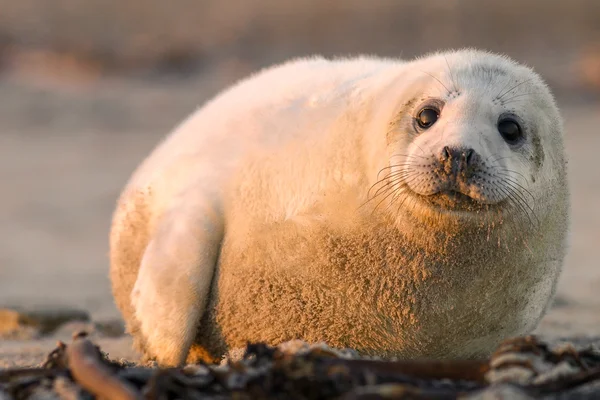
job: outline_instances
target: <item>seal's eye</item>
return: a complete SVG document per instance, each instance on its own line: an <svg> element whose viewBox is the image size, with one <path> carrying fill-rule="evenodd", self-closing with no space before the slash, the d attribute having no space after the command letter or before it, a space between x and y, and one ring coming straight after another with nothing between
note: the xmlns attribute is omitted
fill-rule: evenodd
<svg viewBox="0 0 600 400"><path fill-rule="evenodd" d="M439 117L439 111L433 108L428 107L421 109L417 115L416 119L418 124L420 128L426 129L432 126L436 122Z"/></svg>
<svg viewBox="0 0 600 400"><path fill-rule="evenodd" d="M503 119L498 122L498 130L506 142L510 144L515 144L523 137L522 130L519 124L515 120L511 119Z"/></svg>

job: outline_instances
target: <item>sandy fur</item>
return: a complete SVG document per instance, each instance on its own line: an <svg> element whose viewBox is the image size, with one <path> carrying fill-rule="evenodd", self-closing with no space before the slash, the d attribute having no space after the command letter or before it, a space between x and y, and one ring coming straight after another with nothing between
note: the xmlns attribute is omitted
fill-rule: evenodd
<svg viewBox="0 0 600 400"><path fill-rule="evenodd" d="M501 338L534 329L552 296L565 253L569 206L560 115L549 92L535 73L500 56L468 50L433 55L410 62L362 58L329 61L319 58L297 60L259 73L222 93L179 126L136 171L120 198L111 233L111 277L115 299L140 350L164 364L175 365L184 361L190 349L205 358L218 358L229 349L254 339L273 343L293 339L328 342L332 346L351 347L369 354L406 357L480 357L488 354ZM490 216L444 215L415 201L395 205L394 197L368 202L370 189L386 166L394 170L393 156L437 151L445 145L469 145L484 157L498 156L532 198L535 222L526 211L512 209ZM446 105L434 132L417 136L408 132L406 124L418 103L430 97L444 98ZM496 117L505 110L520 114L530 132L527 144L518 151L511 150L495 131ZM498 94L516 85L508 98Z"/></svg>

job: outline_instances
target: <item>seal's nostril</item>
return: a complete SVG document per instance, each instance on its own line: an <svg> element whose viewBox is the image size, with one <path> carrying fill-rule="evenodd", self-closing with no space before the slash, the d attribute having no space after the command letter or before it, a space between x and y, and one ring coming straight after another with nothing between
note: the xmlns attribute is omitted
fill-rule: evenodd
<svg viewBox="0 0 600 400"><path fill-rule="evenodd" d="M451 156L451 151L449 147L448 146L444 146L443 148L442 155L442 159L445 160L449 159Z"/></svg>
<svg viewBox="0 0 600 400"><path fill-rule="evenodd" d="M473 149L469 149L463 154L465 154L465 158L467 165L470 165L473 158L474 151Z"/></svg>

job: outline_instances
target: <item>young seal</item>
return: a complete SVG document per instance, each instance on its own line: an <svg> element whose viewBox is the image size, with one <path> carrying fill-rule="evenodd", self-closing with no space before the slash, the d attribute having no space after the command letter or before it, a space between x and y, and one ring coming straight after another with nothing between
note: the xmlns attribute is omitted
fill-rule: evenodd
<svg viewBox="0 0 600 400"><path fill-rule="evenodd" d="M473 50L438 53L411 61L362 57L329 61L322 58L299 59L263 71L223 92L184 122L139 167L120 196L111 231L111 277L115 299L140 350L163 365L178 365L192 358L217 359L229 349L245 345L248 340L274 344L295 338L355 349L364 354L403 357L471 358L488 356L502 338L531 332L543 315L554 292L564 258L569 217L569 202L561 118L549 89L533 71L505 57Z"/></svg>

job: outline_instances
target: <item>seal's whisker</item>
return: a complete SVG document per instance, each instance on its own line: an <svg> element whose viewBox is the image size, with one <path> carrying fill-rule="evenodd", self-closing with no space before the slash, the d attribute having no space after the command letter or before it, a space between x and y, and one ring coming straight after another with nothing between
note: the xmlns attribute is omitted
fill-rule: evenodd
<svg viewBox="0 0 600 400"><path fill-rule="evenodd" d="M507 156L503 156L505 157L499 156L492 160L489 159L493 157L494 156L489 156L482 162L484 163L488 163L488 162L493 165L496 166L500 166L498 165L494 165L496 163L502 160L511 158L513 157Z"/></svg>
<svg viewBox="0 0 600 400"><path fill-rule="evenodd" d="M507 224L503 223L505 215L502 210L498 210L498 221L492 221L492 225L495 231L498 235L499 244L502 236L504 236L504 242L506 242L508 236L515 237L522 234L511 224ZM508 206L508 210L515 210L516 213L521 214L525 213L518 205L516 201L510 197L510 194L503 191L499 189L495 193L500 195L506 199ZM509 232L505 232L508 227Z"/></svg>
<svg viewBox="0 0 600 400"><path fill-rule="evenodd" d="M524 214L530 222L530 224L534 225L534 221L532 220L531 216L528 211L524 208L518 198L515 197L513 192L509 190L510 189L506 188L498 188L499 192L505 195L508 202L517 213ZM517 231L515 227L509 224L504 226L510 226L511 233L513 237L518 237L524 235L524 232Z"/></svg>
<svg viewBox="0 0 600 400"><path fill-rule="evenodd" d="M406 202L411 196L410 197L407 193L402 200L398 205L396 213L399 214L400 212L400 211ZM417 200L412 199L415 201Z"/></svg>
<svg viewBox="0 0 600 400"><path fill-rule="evenodd" d="M372 197L373 198L377 197L383 189L384 192L387 191L391 184L392 186L394 182L402 181L401 180L407 177L410 173L410 171L403 171L396 174L389 179L390 177L386 178L387 179L382 180L384 184L379 188L376 191ZM367 194L368 199L369 198L371 189L370 189Z"/></svg>
<svg viewBox="0 0 600 400"><path fill-rule="evenodd" d="M416 212L414 211L418 204L418 198L415 196L410 196L407 200L411 200L412 213ZM438 212L437 217L438 215L438 221L441 221L442 218L441 213Z"/></svg>
<svg viewBox="0 0 600 400"><path fill-rule="evenodd" d="M518 187L531 198L533 203L535 203L535 197L528 189L518 182L518 180L511 175L509 174L503 173L502 171L498 171L498 175L502 176L502 179L507 181L517 186ZM512 172L515 173L517 172Z"/></svg>
<svg viewBox="0 0 600 400"><path fill-rule="evenodd" d="M389 193L384 196L382 200L378 203L377 204L372 211L373 212L375 212L380 205L387 199L392 195L394 195L396 192L396 190L390 190ZM395 186L391 186L394 188L395 188ZM398 183L397 181L396 183Z"/></svg>
<svg viewBox="0 0 600 400"><path fill-rule="evenodd" d="M376 181L369 189L369 193L373 188L373 187L383 182L391 177L404 172L406 170L410 169L412 168L404 169L403 169L399 171L395 171L391 170L391 168L396 167L401 168L405 167L409 167L412 165L410 164L401 164L393 166L382 168L379 172L377 176L378 181ZM381 172L386 169L389 169L389 172L382 178L380 178Z"/></svg>
<svg viewBox="0 0 600 400"><path fill-rule="evenodd" d="M491 156L483 160L483 164L488 164L495 168L500 169L504 171L509 171L519 175L526 181L528 182L528 180L525 176L518 172L511 170L507 169L498 162L507 159L511 159L515 160L516 159L510 156L499 157L495 159L491 160L490 161ZM523 164L523 161L517 158L516 161L522 164Z"/></svg>
<svg viewBox="0 0 600 400"><path fill-rule="evenodd" d="M404 163L396 164L392 164L385 167L381 168L379 172L378 173L377 178L378 180L380 175L383 171L387 170L390 170L394 168L398 168L409 167L413 165L413 163L411 162L406 162ZM394 171L390 172L391 173Z"/></svg>
<svg viewBox="0 0 600 400"><path fill-rule="evenodd" d="M527 189L526 189L510 176L506 175L505 175L501 178L503 184L508 184L520 194L520 199L521 197L522 201L528 204L527 199L526 201L525 195L526 194L530 196L531 196L531 201L535 203L535 199ZM524 194L521 193L521 190L527 192ZM516 190L518 189L522 189L520 190Z"/></svg>
<svg viewBox="0 0 600 400"><path fill-rule="evenodd" d="M448 69L455 92L458 92L458 90L455 79L450 66L448 60L446 56L444 56Z"/></svg>
<svg viewBox="0 0 600 400"><path fill-rule="evenodd" d="M509 197L515 201L515 202L523 212L529 219L531 224L534 226L539 226L539 220L535 212L531 206L526 202L520 193L520 191L516 190L514 186L507 182L507 183L503 189L509 196ZM533 220L533 219L535 219L535 224Z"/></svg>
<svg viewBox="0 0 600 400"><path fill-rule="evenodd" d="M513 177L511 174L514 174L520 176L525 182L529 182L529 179L521 173L517 171L509 169L499 166L496 167L500 169L496 171L496 173L504 176Z"/></svg>
<svg viewBox="0 0 600 400"><path fill-rule="evenodd" d="M385 196L382 200L383 202L389 195L393 193L398 183L402 182L415 171L410 170L408 171L404 171L400 173L396 176L391 179L387 178L383 180L387 180L384 186L378 189L372 197L368 192L367 199L364 203L358 207L361 208L378 197ZM376 205L375 209L378 207Z"/></svg>
<svg viewBox="0 0 600 400"><path fill-rule="evenodd" d="M421 70L420 72L421 72L431 77L441 84L445 89L447 92L447 94L450 94L451 92L442 81L433 75L425 71Z"/></svg>
<svg viewBox="0 0 600 400"><path fill-rule="evenodd" d="M396 207L396 212L397 214L401 212L400 211L404 206L404 205L406 202L408 200L412 197L407 194L406 194L403 199L399 202L397 209ZM414 198L413 199L414 201Z"/></svg>
<svg viewBox="0 0 600 400"><path fill-rule="evenodd" d="M529 82L534 79L532 78L530 78L523 81L512 87L506 91L502 94L497 96L497 99L502 100L502 99L505 95L509 93L515 89L528 82Z"/></svg>
<svg viewBox="0 0 600 400"><path fill-rule="evenodd" d="M521 92L523 93L518 93L506 99L504 99L501 101L505 104L511 100L512 99L514 99L518 97L529 96L537 94L545 94L541 92Z"/></svg>
<svg viewBox="0 0 600 400"><path fill-rule="evenodd" d="M505 102L504 105L512 104L512 103L520 101L527 101L530 99L523 98L521 99L514 99L509 102Z"/></svg>
<svg viewBox="0 0 600 400"><path fill-rule="evenodd" d="M525 199L525 195L529 196L529 197L534 205L535 205L535 198L531 192L518 182L514 179L511 177L503 177L505 178L501 178L506 182L504 183L509 183L516 189L520 189L520 192L522 192Z"/></svg>
<svg viewBox="0 0 600 400"><path fill-rule="evenodd" d="M390 157L390 158L397 157L404 157L409 158L413 157L418 158L427 158L427 157L419 155L411 154L404 154L398 153L400 154L395 154L391 156Z"/></svg>
<svg viewBox="0 0 600 400"><path fill-rule="evenodd" d="M384 169L388 169L388 170L385 176L379 180L376 184L390 177L408 170L412 170L412 164L408 163L404 163L406 164L400 164L394 165L389 168L384 168L379 172L378 177ZM391 169L395 167L400 168L397 170L393 170Z"/></svg>
<svg viewBox="0 0 600 400"><path fill-rule="evenodd" d="M535 203L535 196L531 193L529 189L520 182L519 182L518 178L510 175L505 175L504 178L508 180L519 188L526 194L530 197L533 203ZM505 173L501 172L500 173L504 175L504 174ZM526 180L525 177L524 180Z"/></svg>
<svg viewBox="0 0 600 400"><path fill-rule="evenodd" d="M394 170L391 168L382 168L378 173L376 179L378 180L370 187L369 191L375 186L379 184L389 178L395 174L401 173L405 167L409 167L410 166L408 163L407 165L403 165L399 166L400 170ZM382 174L385 170L385 174L382 175Z"/></svg>
<svg viewBox="0 0 600 400"><path fill-rule="evenodd" d="M542 94L544 93L536 92L527 92L525 93L521 93L508 98L509 99L504 99L501 101L505 104L507 104L512 100L521 97L533 95Z"/></svg>
<svg viewBox="0 0 600 400"><path fill-rule="evenodd" d="M396 190L396 193L389 203L387 207L384 210L384 212L387 212L397 199L398 199L403 195L404 195L404 199L401 201L403 202L409 197L407 193L406 192L407 189L402 190L402 188L398 188L400 189Z"/></svg>
<svg viewBox="0 0 600 400"><path fill-rule="evenodd" d="M508 79L506 82L495 97L497 100L499 97L500 93L502 93L506 87L510 84L511 80L512 79Z"/></svg>
<svg viewBox="0 0 600 400"><path fill-rule="evenodd" d="M390 164L387 166L382 168L381 170L390 169L390 168L406 166L412 165L416 162L420 162L419 161L413 160L406 160L405 162L399 163ZM428 157L419 157L426 160L431 159Z"/></svg>
<svg viewBox="0 0 600 400"><path fill-rule="evenodd" d="M505 184L515 191L515 195L517 195L526 206L530 209L532 213L535 213L534 209L535 203L534 199L531 200L534 202L533 206L530 205L522 191L512 182L510 182L506 181Z"/></svg>
<svg viewBox="0 0 600 400"><path fill-rule="evenodd" d="M521 199L522 203L530 210L532 215L533 215L539 225L540 221L535 212L534 207L531 206L529 204L525 199L523 196L522 191L518 190L514 185L514 183L510 182L506 182L506 186L508 190L509 190ZM534 200L534 205L535 207L535 198Z"/></svg>
<svg viewBox="0 0 600 400"><path fill-rule="evenodd" d="M518 177L519 176L513 176L512 174L504 172L500 170L501 171L496 171L495 175L501 179L503 180L507 180L515 184L528 194L532 199L535 203L535 199L533 195L519 182ZM520 176L525 180L526 180L522 175ZM517 173L517 175L521 175L519 174Z"/></svg>
<svg viewBox="0 0 600 400"><path fill-rule="evenodd" d="M529 213L522 205L520 200L515 196L513 192L505 188L500 190L503 194L504 193L508 201L514 206L513 209L517 212L522 214L526 216L531 224L533 224L533 221Z"/></svg>
<svg viewBox="0 0 600 400"><path fill-rule="evenodd" d="M514 160L522 165L526 165L523 160L522 160L518 158L514 158L509 156L504 156L506 157L500 157L489 162L490 165L496 168L503 169L501 170L513 172L522 176L525 181L528 181L528 179L520 173L512 170L510 170L499 164L499 161L507 159L511 159ZM484 162L488 162L489 158L488 156L488 159Z"/></svg>
<svg viewBox="0 0 600 400"><path fill-rule="evenodd" d="M393 181L391 186L389 187L395 191L400 190L399 185L399 184L403 184L407 186L411 183L415 181L417 179L422 175L424 175L422 173L411 170L412 171L407 171L406 175L398 178Z"/></svg>

